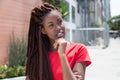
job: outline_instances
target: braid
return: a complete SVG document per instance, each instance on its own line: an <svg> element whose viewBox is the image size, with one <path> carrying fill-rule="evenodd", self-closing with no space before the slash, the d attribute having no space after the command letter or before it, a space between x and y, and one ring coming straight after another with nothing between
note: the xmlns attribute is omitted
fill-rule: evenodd
<svg viewBox="0 0 120 80"><path fill-rule="evenodd" d="M29 26L28 39L27 56L26 72L26 74L29 78L31 80L53 80L53 77L52 72L50 66L49 58L48 55L49 50L50 52L50 47L51 45L49 39L47 35L41 33L41 29L43 26L43 20L46 15L51 11L54 10L58 10L58 9L51 5L47 3L44 3L43 5L35 7L32 11L31 14L30 22Z"/></svg>

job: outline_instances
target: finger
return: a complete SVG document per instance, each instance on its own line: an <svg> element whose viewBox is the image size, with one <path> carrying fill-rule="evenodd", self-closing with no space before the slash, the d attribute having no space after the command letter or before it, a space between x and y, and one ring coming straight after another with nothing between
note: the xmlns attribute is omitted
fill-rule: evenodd
<svg viewBox="0 0 120 80"><path fill-rule="evenodd" d="M76 78L80 80L84 78L80 75L75 75Z"/></svg>
<svg viewBox="0 0 120 80"><path fill-rule="evenodd" d="M78 74L77 70L76 72L73 72L73 74L77 75Z"/></svg>
<svg viewBox="0 0 120 80"><path fill-rule="evenodd" d="M55 49L57 49L59 45L58 42L55 42L53 46L54 46Z"/></svg>

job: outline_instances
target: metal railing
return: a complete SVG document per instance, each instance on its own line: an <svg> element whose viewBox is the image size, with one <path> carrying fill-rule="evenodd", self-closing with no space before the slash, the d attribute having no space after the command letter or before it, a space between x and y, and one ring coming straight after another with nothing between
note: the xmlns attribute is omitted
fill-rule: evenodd
<svg viewBox="0 0 120 80"><path fill-rule="evenodd" d="M67 28L66 33L66 38L68 41L72 41L85 44L85 45L90 46L102 46L103 48L108 46L109 42L109 30L105 28L85 28L71 29Z"/></svg>

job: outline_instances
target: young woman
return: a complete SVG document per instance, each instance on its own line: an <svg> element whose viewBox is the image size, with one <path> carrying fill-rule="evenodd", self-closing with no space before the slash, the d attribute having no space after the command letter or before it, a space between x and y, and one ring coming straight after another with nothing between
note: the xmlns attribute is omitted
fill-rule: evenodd
<svg viewBox="0 0 120 80"><path fill-rule="evenodd" d="M69 42L64 39L65 37L65 27L64 22L62 16L60 12L57 8L50 4L46 3L45 3L40 6L35 7L32 11L31 14L29 29L28 38L27 60L26 71L27 80L84 80L85 75L85 71L86 67L87 66L91 64L91 61L86 48L83 44L77 43Z"/></svg>

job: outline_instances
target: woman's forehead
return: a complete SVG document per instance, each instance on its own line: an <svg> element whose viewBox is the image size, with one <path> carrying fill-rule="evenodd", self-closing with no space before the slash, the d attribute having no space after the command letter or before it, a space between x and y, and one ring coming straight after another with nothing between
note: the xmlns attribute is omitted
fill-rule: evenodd
<svg viewBox="0 0 120 80"><path fill-rule="evenodd" d="M45 17L46 18L51 18L54 17L52 18L57 17L62 17L61 13L56 10L52 10L52 11L48 13Z"/></svg>

